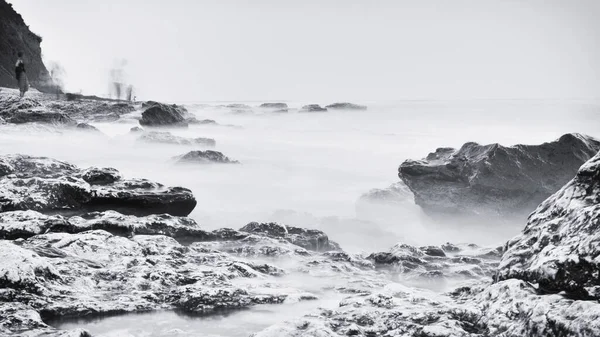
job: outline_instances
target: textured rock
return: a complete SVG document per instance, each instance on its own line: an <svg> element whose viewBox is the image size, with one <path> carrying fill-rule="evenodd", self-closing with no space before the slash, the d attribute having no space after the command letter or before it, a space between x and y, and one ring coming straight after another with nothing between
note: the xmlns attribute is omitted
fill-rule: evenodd
<svg viewBox="0 0 600 337"><path fill-rule="evenodd" d="M600 150L600 142L594 138L578 134L566 134L555 141L538 145L518 145L507 147L496 144L482 146L475 143L467 143L458 150L447 148L438 149L421 161L407 160L399 167L399 176L415 195L415 202L430 214L457 214L473 216L498 216L523 218L529 213L542 201L560 188L573 177L581 165Z"/></svg>
<svg viewBox="0 0 600 337"><path fill-rule="evenodd" d="M311 105L306 105L302 107L299 111L300 112L323 112L327 111L327 108L324 108L320 106L317 104L309 104Z"/></svg>
<svg viewBox="0 0 600 337"><path fill-rule="evenodd" d="M345 102L341 103L337 103L331 104L326 106L327 109L342 110L367 110L367 106L361 105Z"/></svg>
<svg viewBox="0 0 600 337"><path fill-rule="evenodd" d="M600 152L581 167L574 179L540 205L529 217L527 225L521 234L509 241L498 271L497 280L515 278L538 284L544 291L555 292L567 291L574 296L588 296L586 288L600 286L600 262L598 258L600 250Z"/></svg>
<svg viewBox="0 0 600 337"><path fill-rule="evenodd" d="M222 153L217 151L207 150L205 151L191 151L184 155L179 156L175 158L178 164L236 164L240 162L231 159L226 156Z"/></svg>
<svg viewBox="0 0 600 337"><path fill-rule="evenodd" d="M152 143L174 144L179 145L200 145L210 147L216 146L216 140L209 138L204 138L200 137L196 138L187 138L173 135L169 132L162 132L153 131L142 134L138 139L141 141Z"/></svg>
<svg viewBox="0 0 600 337"><path fill-rule="evenodd" d="M281 238L293 244L309 250L319 251L340 250L339 245L329 240L328 236L324 232L317 230L288 226L276 223L262 223L252 222L240 229L240 231L258 235L262 235L273 238Z"/></svg>
<svg viewBox="0 0 600 337"><path fill-rule="evenodd" d="M166 213L174 215L187 215L194 209L196 202L190 190L179 187L165 187L158 183L142 179L122 179L117 170L109 168L94 168L82 170L70 164L49 158L18 155L0 156L0 211L33 210L42 212L83 213L91 211L115 210L128 214L142 215Z"/></svg>
<svg viewBox="0 0 600 337"><path fill-rule="evenodd" d="M175 105L169 105L156 102L150 101L145 103L141 106L145 109L142 114L142 118L139 123L144 126L159 127L173 126L178 127L187 127L188 125L185 119L185 116L187 112L183 107Z"/></svg>

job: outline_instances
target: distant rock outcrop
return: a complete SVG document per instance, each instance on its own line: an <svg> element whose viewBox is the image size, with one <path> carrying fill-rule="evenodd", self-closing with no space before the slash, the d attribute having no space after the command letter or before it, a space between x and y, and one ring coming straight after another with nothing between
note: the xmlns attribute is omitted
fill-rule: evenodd
<svg viewBox="0 0 600 337"><path fill-rule="evenodd" d="M288 106L286 103L263 103L258 107L264 109L271 112L284 113L289 111Z"/></svg>
<svg viewBox="0 0 600 337"><path fill-rule="evenodd" d="M340 110L367 110L367 106L350 103L346 102L341 102L343 103L337 103L331 104L326 106L327 109Z"/></svg>
<svg viewBox="0 0 600 337"><path fill-rule="evenodd" d="M600 254L600 152L581 167L574 179L545 201L530 215L527 225L521 234L508 242L506 252L502 258L496 279L500 281L514 278L537 284L543 291L557 293L564 291L578 297L593 296L600 299L600 291L589 294L586 289L600 289L600 262L597 258Z"/></svg>
<svg viewBox="0 0 600 337"><path fill-rule="evenodd" d="M566 134L555 141L538 145L519 145L505 147L498 144L484 145L473 143L466 143L458 150L451 148L441 148L430 154L423 160L406 160L399 168L399 176L415 195L415 202L430 214L452 214L472 216L501 216L522 218L535 209L538 204L560 188L574 176L580 166L600 150L600 141L588 136L577 134Z"/></svg>
<svg viewBox="0 0 600 337"><path fill-rule="evenodd" d="M16 12L11 5L4 0L0 0L0 87L18 88L18 84L15 78L15 65L18 52L23 52L27 76L31 85L41 91L47 91L54 90L51 84L49 73L43 63L40 45L42 38L31 31L24 21L21 15Z"/></svg>
<svg viewBox="0 0 600 337"><path fill-rule="evenodd" d="M176 157L175 158L178 164L236 164L240 162L232 160L226 156L222 153L217 151L207 150L205 151L191 151L184 155Z"/></svg>
<svg viewBox="0 0 600 337"><path fill-rule="evenodd" d="M152 101L144 102L142 106L145 109L142 114L142 118L139 123L144 126L157 127L187 127L188 125L185 116L187 112L185 108L177 105L169 105Z"/></svg>
<svg viewBox="0 0 600 337"><path fill-rule="evenodd" d="M311 105L306 105L302 107L299 111L300 112L323 112L327 111L327 108L324 108L317 104L309 104Z"/></svg>
<svg viewBox="0 0 600 337"><path fill-rule="evenodd" d="M214 147L216 144L216 140L209 138L204 138L200 137L196 138L187 138L173 135L169 132L165 132L151 131L142 134L138 139L141 141L152 143L172 144L181 145L200 145L208 147Z"/></svg>

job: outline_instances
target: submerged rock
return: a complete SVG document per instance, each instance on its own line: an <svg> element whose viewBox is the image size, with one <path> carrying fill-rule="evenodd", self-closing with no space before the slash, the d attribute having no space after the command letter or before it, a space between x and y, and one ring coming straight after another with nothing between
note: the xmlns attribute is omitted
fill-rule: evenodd
<svg viewBox="0 0 600 337"><path fill-rule="evenodd" d="M407 160L399 167L399 175L414 194L416 203L422 207L424 211L430 214L455 214L473 216L515 217L520 218L533 211L538 204L557 190L574 176L578 167L600 150L600 141L588 136L577 134L566 134L555 141L538 145L518 145L507 147L496 144L482 146L475 143L467 143L458 150L450 148L440 148L421 161Z"/></svg>
<svg viewBox="0 0 600 337"><path fill-rule="evenodd" d="M569 292L574 296L588 296L586 288L600 286L600 262L597 258L600 254L600 152L581 167L574 179L540 205L529 217L527 225L521 234L508 242L497 275L498 280L514 278L537 284L545 291L557 293L563 291Z"/></svg>
<svg viewBox="0 0 600 337"><path fill-rule="evenodd" d="M101 133L101 131L95 127L89 124L85 123L79 123L76 125L76 129L83 131L90 132Z"/></svg>
<svg viewBox="0 0 600 337"><path fill-rule="evenodd" d="M169 105L156 102L150 101L145 103L141 106L145 109L142 114L142 118L139 122L142 126L161 127L173 126L178 127L187 127L188 125L184 116L187 112L183 107L176 105Z"/></svg>
<svg viewBox="0 0 600 337"><path fill-rule="evenodd" d="M151 143L175 144L178 145L200 145L210 147L216 146L216 140L209 138L204 138L200 137L196 138L187 138L173 135L169 132L164 132L150 131L152 132L147 132L141 135L138 140Z"/></svg>
<svg viewBox="0 0 600 337"><path fill-rule="evenodd" d="M144 129L140 127L135 126L137 127L132 127L130 130L131 133L139 133L144 132Z"/></svg>
<svg viewBox="0 0 600 337"><path fill-rule="evenodd" d="M77 213L106 210L116 210L128 214L143 215L165 213L176 215L187 215L194 209L196 202L190 190L179 187L165 187L161 184L143 179L122 179L117 170L108 168L95 168L82 170L70 164L49 158L20 155L0 156L0 211L33 210L43 212Z"/></svg>
<svg viewBox="0 0 600 337"><path fill-rule="evenodd" d="M217 151L207 150L205 151L191 151L184 155L179 156L175 158L179 164L236 164L240 162L232 160L226 156L222 153Z"/></svg>
<svg viewBox="0 0 600 337"><path fill-rule="evenodd" d="M327 108L324 108L317 104L309 104L311 105L306 105L302 107L299 111L300 112L323 112L327 111Z"/></svg>
<svg viewBox="0 0 600 337"><path fill-rule="evenodd" d="M367 110L367 106L361 105L345 102L341 103L337 103L331 104L326 106L327 109L342 110Z"/></svg>
<svg viewBox="0 0 600 337"><path fill-rule="evenodd" d="M285 103L263 103L258 107L262 108L271 109L287 109L288 107L289 106Z"/></svg>

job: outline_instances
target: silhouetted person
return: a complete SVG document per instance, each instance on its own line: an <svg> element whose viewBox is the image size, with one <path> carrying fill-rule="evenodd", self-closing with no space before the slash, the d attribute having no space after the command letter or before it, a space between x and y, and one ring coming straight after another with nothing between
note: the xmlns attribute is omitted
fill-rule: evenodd
<svg viewBox="0 0 600 337"><path fill-rule="evenodd" d="M15 70L16 78L18 82L20 93L20 97L22 98L28 90L29 89L29 85L25 69L25 64L23 60L23 54L22 52L18 52L18 59L15 66Z"/></svg>

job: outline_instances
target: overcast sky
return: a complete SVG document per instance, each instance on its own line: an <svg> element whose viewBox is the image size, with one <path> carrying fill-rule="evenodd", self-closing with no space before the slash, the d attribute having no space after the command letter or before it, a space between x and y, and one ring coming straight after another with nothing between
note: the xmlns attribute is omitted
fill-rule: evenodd
<svg viewBox="0 0 600 337"><path fill-rule="evenodd" d="M553 98L600 98L600 1L592 0L311 0L101 0L8 0L23 17L32 30L43 37L42 49L46 60L59 61L67 72L67 90L102 95L108 92L109 69L120 59L127 59L126 78L138 89L138 98L175 101L256 100L360 101L414 99Z"/></svg>

